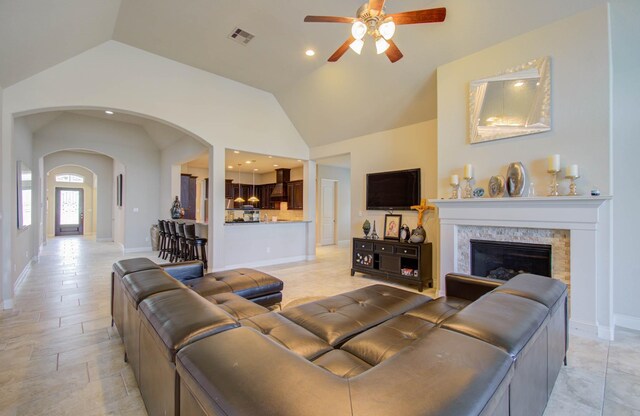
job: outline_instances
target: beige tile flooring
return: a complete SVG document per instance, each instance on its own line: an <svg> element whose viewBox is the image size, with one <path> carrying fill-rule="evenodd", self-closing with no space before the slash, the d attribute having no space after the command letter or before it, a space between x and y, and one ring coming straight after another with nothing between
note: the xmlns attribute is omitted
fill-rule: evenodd
<svg viewBox="0 0 640 416"><path fill-rule="evenodd" d="M51 239L16 294L14 310L0 311L0 415L146 415L145 409L131 371L123 359L123 347L115 331L110 325L109 295L111 264L124 257L154 256L152 252L124 256L113 243L98 243L88 238L66 237ZM611 343L572 336L570 340L569 365L562 370L545 415L640 415L640 333L618 331L616 341ZM379 282L372 279L349 276L349 251L347 247L320 247L317 260L262 268L285 281L284 304L300 298L332 295Z"/></svg>

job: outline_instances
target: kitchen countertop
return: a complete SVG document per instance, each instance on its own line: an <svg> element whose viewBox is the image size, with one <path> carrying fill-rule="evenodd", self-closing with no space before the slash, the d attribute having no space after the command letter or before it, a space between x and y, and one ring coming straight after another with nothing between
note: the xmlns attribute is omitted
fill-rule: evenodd
<svg viewBox="0 0 640 416"><path fill-rule="evenodd" d="M301 223L309 223L312 221L308 220L286 220L282 221L278 221L274 222L275 221L263 222L225 222L224 226L245 225L273 225L278 224Z"/></svg>

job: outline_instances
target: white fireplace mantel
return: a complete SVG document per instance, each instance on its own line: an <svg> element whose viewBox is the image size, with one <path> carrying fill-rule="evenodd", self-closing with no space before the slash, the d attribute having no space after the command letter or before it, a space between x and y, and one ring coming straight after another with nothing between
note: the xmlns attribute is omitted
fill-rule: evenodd
<svg viewBox="0 0 640 416"><path fill-rule="evenodd" d="M546 197L524 198L480 198L451 200L447 199L436 199L428 201L437 206L440 226L439 265L439 294L445 295L445 275L450 272L460 272L457 268L457 226L486 226L568 230L570 234L571 309L570 328L572 332L609 339L613 338L613 318L611 298L611 242L609 196L597 197Z"/></svg>

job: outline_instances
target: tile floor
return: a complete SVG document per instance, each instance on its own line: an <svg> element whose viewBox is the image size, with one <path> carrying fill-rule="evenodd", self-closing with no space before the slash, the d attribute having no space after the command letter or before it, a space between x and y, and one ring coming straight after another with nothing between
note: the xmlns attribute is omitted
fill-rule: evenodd
<svg viewBox="0 0 640 416"><path fill-rule="evenodd" d="M151 252L125 256L113 243L98 243L88 238L64 237L50 240L17 292L14 310L0 311L0 415L146 415L145 409L131 371L123 359L123 347L117 334L110 324L110 272L112 263L124 257L155 256ZM640 415L640 333L618 331L616 342L570 337L569 366L562 369L545 415ZM349 248L332 246L319 249L317 260L262 268L285 281L284 304L300 298L332 295L376 283L376 280L349 276Z"/></svg>

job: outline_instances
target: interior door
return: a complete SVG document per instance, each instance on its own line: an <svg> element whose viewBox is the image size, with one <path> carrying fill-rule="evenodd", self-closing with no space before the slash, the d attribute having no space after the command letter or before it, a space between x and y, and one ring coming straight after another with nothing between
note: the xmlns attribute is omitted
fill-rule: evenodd
<svg viewBox="0 0 640 416"><path fill-rule="evenodd" d="M84 220L83 203L84 200L83 189L79 188L60 188L56 187L56 200L55 223L55 236L74 235L83 235L83 224Z"/></svg>
<svg viewBox="0 0 640 416"><path fill-rule="evenodd" d="M320 245L330 245L335 244L336 212L336 200L335 196L336 192L336 182L332 180L322 179L321 186L321 236Z"/></svg>

